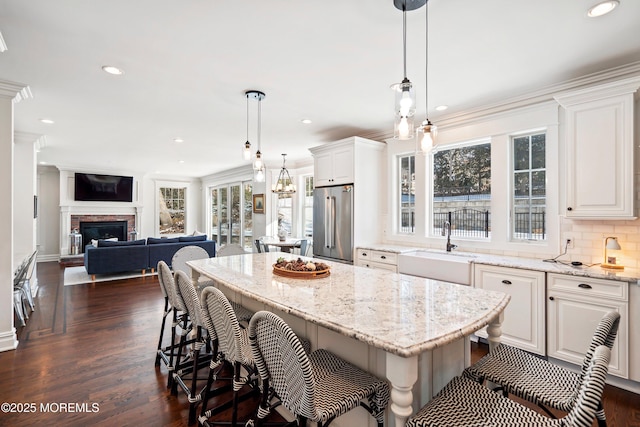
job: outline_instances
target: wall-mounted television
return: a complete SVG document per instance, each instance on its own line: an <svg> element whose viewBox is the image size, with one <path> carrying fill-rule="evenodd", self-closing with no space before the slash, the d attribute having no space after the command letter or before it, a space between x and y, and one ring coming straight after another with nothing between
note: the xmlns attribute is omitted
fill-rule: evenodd
<svg viewBox="0 0 640 427"><path fill-rule="evenodd" d="M80 173L75 173L75 186L74 199L77 201L104 201L127 202L132 202L133 190L133 177L123 176Z"/></svg>

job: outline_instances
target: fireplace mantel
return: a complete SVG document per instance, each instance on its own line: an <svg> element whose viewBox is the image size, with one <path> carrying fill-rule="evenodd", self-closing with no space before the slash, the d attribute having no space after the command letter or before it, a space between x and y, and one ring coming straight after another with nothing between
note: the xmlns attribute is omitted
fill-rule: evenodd
<svg viewBox="0 0 640 427"><path fill-rule="evenodd" d="M72 216L77 217L83 221L91 221L93 216L97 222L106 219L117 220L124 219L133 223L128 225L128 232L135 230L141 235L141 222L143 207L130 205L124 206L118 206L110 203L107 205L97 204L89 204L60 206L60 215L61 221L60 234L60 252L61 256L67 256L70 252L70 235L74 228L79 227L72 222Z"/></svg>

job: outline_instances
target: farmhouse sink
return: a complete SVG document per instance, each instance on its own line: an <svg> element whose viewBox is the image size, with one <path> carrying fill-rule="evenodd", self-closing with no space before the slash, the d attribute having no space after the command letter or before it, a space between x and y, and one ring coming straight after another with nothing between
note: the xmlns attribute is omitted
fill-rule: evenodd
<svg viewBox="0 0 640 427"><path fill-rule="evenodd" d="M474 255L455 253L419 250L398 254L398 272L411 275L466 285L471 285L472 269L472 262L475 257Z"/></svg>

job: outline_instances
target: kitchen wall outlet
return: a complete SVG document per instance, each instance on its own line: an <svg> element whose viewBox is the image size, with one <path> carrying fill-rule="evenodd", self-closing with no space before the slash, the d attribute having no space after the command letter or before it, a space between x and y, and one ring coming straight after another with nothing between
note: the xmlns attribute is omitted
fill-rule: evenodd
<svg viewBox="0 0 640 427"><path fill-rule="evenodd" d="M572 238L566 238L565 240L565 244L567 249L573 249L574 247L574 239Z"/></svg>

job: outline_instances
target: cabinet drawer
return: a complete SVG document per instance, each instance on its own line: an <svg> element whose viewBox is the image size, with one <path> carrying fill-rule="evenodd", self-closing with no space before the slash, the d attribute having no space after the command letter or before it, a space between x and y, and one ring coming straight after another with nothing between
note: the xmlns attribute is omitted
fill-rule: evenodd
<svg viewBox="0 0 640 427"><path fill-rule="evenodd" d="M395 272L397 272L397 268L396 265L390 264L381 263L377 262L373 262L364 260L359 260L358 265L363 267L377 269L390 271Z"/></svg>
<svg viewBox="0 0 640 427"><path fill-rule="evenodd" d="M623 301L628 301L628 283L622 281L590 278L550 273L548 276L548 281L547 288L549 292L556 291L570 293L587 297L612 299Z"/></svg>
<svg viewBox="0 0 640 427"><path fill-rule="evenodd" d="M368 260L373 262L386 264L397 265L397 255L396 253L380 251L371 250L363 249L357 249L357 258L361 260Z"/></svg>

